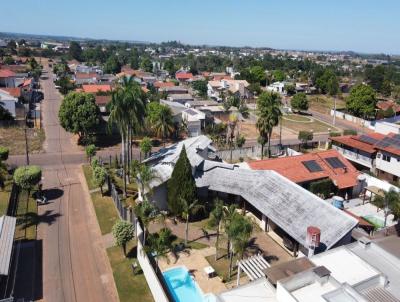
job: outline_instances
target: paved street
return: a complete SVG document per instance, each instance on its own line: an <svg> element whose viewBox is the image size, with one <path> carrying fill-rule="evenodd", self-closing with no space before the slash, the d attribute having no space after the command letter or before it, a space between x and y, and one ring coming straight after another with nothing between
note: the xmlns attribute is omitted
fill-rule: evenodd
<svg viewBox="0 0 400 302"><path fill-rule="evenodd" d="M64 301L119 301L114 283L111 268L105 251L102 245L101 234L84 180L80 165L84 160L84 156L73 141L72 136L64 131L60 126L58 120L58 110L61 102L61 98L50 78L41 82L45 96L43 103L43 125L46 136L44 147L45 153L33 156L30 163L39 164L43 167L43 188L48 191L49 204L39 207L40 223L38 227L38 240L42 240L43 248L43 300L51 302ZM17 163L21 161L21 157L14 157L12 162Z"/></svg>

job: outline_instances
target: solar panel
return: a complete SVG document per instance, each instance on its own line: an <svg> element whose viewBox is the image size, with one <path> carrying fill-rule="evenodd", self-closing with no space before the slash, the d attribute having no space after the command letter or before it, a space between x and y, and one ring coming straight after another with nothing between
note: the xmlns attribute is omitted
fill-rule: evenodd
<svg viewBox="0 0 400 302"><path fill-rule="evenodd" d="M330 157L325 159L331 167L335 169L338 168L344 168L347 166L337 157Z"/></svg>
<svg viewBox="0 0 400 302"><path fill-rule="evenodd" d="M318 172L323 171L323 170L319 164L314 160L310 160L308 161L303 161L302 164L311 172Z"/></svg>
<svg viewBox="0 0 400 302"><path fill-rule="evenodd" d="M367 135L361 135L358 139L359 141L370 144L374 144L378 142L378 140L374 138Z"/></svg>

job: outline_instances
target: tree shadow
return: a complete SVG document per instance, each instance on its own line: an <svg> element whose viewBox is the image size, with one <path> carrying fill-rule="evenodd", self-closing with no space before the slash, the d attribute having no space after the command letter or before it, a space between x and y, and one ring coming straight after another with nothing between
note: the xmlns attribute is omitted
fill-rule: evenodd
<svg viewBox="0 0 400 302"><path fill-rule="evenodd" d="M49 189L43 190L43 193L46 197L48 201L57 199L63 196L64 192L63 190L56 188L52 188L54 189Z"/></svg>
<svg viewBox="0 0 400 302"><path fill-rule="evenodd" d="M27 220L23 221L23 225L22 229L26 229L32 226L42 224L40 223L45 223L48 225L52 225L57 219L62 214L56 213L54 215L52 210L48 210L43 213L44 214L38 215L37 213L31 212L26 213L26 219Z"/></svg>

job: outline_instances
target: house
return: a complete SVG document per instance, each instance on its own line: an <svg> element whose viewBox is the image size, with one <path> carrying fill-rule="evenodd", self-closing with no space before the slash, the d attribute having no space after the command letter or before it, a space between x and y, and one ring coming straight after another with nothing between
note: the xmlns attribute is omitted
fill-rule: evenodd
<svg viewBox="0 0 400 302"><path fill-rule="evenodd" d="M182 104L184 104L188 102L192 102L194 99L192 95L188 94L172 94L168 96L168 100L174 102L178 102Z"/></svg>
<svg viewBox="0 0 400 302"><path fill-rule="evenodd" d="M100 76L96 73L75 73L74 77L73 78L75 82L76 85L89 84L97 84L99 80Z"/></svg>
<svg viewBox="0 0 400 302"><path fill-rule="evenodd" d="M353 189L357 189L358 183L357 177L360 173L355 169L353 165L336 150L329 150L320 152L264 160L252 161L248 163L249 167L254 170L272 170L305 188L309 190L311 183L329 178L335 186L338 192L331 192L343 197L347 196L349 197L353 196Z"/></svg>
<svg viewBox="0 0 400 302"><path fill-rule="evenodd" d="M10 112L10 113L15 119L17 116L17 108L18 98L11 95L15 92L9 92L0 88L0 106L1 106Z"/></svg>
<svg viewBox="0 0 400 302"><path fill-rule="evenodd" d="M332 147L341 153L345 157L354 163L362 169L366 168L377 175L380 178L390 181L398 182L400 175L400 134L390 133L387 136L380 133L373 133L371 134L367 134L355 136L349 136L331 137Z"/></svg>
<svg viewBox="0 0 400 302"><path fill-rule="evenodd" d="M182 83L185 83L191 81L193 78L193 74L189 72L182 71L178 71L175 75L175 79Z"/></svg>
<svg viewBox="0 0 400 302"><path fill-rule="evenodd" d="M157 81L153 83L153 86L157 89L159 90L163 88L170 87L175 87L175 83L173 82L167 82Z"/></svg>
<svg viewBox="0 0 400 302"><path fill-rule="evenodd" d="M191 164L199 198L212 200L217 197L230 202L235 202L257 221L262 229L276 238L282 244L289 242L293 252L300 251L306 254L308 250L307 237L307 226L317 226L321 232L321 244L316 253L350 242L352 229L358 224L357 220L329 204L313 194L274 171L268 170L259 171L246 169L235 165L209 160L216 157L215 152L208 137L202 135L187 139L171 146L160 150L145 161L149 165L153 168L157 176L150 184L151 191L139 192L140 199L143 194L148 194L149 199L163 210L167 210L167 182L170 178L184 144Z"/></svg>
<svg viewBox="0 0 400 302"><path fill-rule="evenodd" d="M267 91L273 92L281 94L284 94L285 92L285 87L286 83L284 82L274 82L266 87Z"/></svg>
<svg viewBox="0 0 400 302"><path fill-rule="evenodd" d="M203 128L204 130L206 116L204 113L198 110L190 108L188 108L182 112L182 120L185 121L187 129L188 135L189 137L193 137L201 135L201 132Z"/></svg>
<svg viewBox="0 0 400 302"><path fill-rule="evenodd" d="M394 116L395 115L399 115L400 113L400 105L395 102L391 100L386 100L382 101L378 101L376 107L380 110L385 112L386 111L392 108Z"/></svg>
<svg viewBox="0 0 400 302"><path fill-rule="evenodd" d="M92 84L90 85L82 85L82 91L86 93L93 93L95 94L99 92L106 93L108 93L112 91L112 89L111 85L107 84Z"/></svg>
<svg viewBox="0 0 400 302"><path fill-rule="evenodd" d="M164 92L168 95L181 94L188 94L188 89L184 87L180 86L171 86L167 85L166 87L163 87L159 89L160 92Z"/></svg>
<svg viewBox="0 0 400 302"><path fill-rule="evenodd" d="M0 69L0 87L8 87L12 88L16 86L15 84L16 74L16 73L8 69Z"/></svg>
<svg viewBox="0 0 400 302"><path fill-rule="evenodd" d="M248 99L254 96L248 88L249 84L246 80L231 80L223 79L217 81L213 80L208 82L207 87L207 94L209 97L218 101L222 101L222 94L226 95L229 93L237 96L243 99Z"/></svg>

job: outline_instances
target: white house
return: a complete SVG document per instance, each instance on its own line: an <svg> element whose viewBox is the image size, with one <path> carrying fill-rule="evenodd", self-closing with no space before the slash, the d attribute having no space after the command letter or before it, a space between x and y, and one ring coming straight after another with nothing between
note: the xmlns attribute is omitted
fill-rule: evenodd
<svg viewBox="0 0 400 302"><path fill-rule="evenodd" d="M182 112L182 120L186 122L187 128L188 133L189 137L193 137L201 135L201 130L204 128L205 124L205 114L202 112L198 110L190 108L188 108Z"/></svg>
<svg viewBox="0 0 400 302"><path fill-rule="evenodd" d="M16 106L18 102L18 98L12 96L9 92L0 89L0 106L1 106L10 112L10 113L15 119L16 115Z"/></svg>
<svg viewBox="0 0 400 302"><path fill-rule="evenodd" d="M284 94L285 92L285 82L275 82L266 87L267 91L273 92L281 94Z"/></svg>
<svg viewBox="0 0 400 302"><path fill-rule="evenodd" d="M227 94L229 92L241 98L245 99L252 98L253 94L248 90L249 83L245 80L236 80L222 79L218 81L209 81L207 85L207 93L209 97L214 99L218 101L222 101L221 92Z"/></svg>

